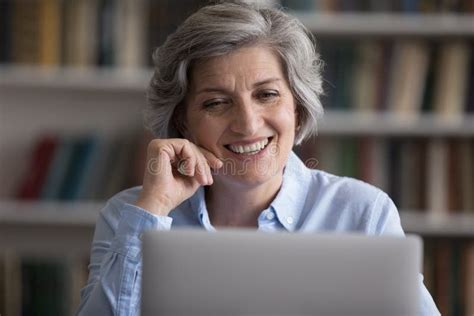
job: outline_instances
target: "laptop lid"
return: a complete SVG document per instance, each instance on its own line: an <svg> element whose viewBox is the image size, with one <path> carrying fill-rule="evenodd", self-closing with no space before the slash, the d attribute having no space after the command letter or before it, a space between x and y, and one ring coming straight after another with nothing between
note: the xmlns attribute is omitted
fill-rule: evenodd
<svg viewBox="0 0 474 316"><path fill-rule="evenodd" d="M341 315L416 315L418 311L419 286L418 275L421 265L422 242L418 236L398 237L371 237L362 235L291 233L264 233L252 230L221 230L217 232L208 232L201 230L174 230L170 231L148 231L143 237L143 261L141 315Z"/></svg>

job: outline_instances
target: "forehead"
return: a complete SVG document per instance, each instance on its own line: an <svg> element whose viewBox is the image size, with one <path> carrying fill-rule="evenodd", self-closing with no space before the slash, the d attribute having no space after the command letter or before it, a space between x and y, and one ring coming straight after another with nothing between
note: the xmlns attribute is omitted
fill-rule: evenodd
<svg viewBox="0 0 474 316"><path fill-rule="evenodd" d="M276 53L269 48L260 46L249 47L241 48L231 53L222 56L214 57L199 61L193 66L190 77L192 86L197 87L209 83L225 83L226 80L230 80L236 77L244 77L248 80L253 81L264 79L267 77L281 77L283 80L283 73L280 59Z"/></svg>

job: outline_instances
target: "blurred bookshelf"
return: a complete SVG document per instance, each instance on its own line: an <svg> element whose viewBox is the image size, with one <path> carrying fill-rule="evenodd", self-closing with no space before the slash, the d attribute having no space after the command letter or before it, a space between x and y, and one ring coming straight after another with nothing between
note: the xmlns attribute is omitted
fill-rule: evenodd
<svg viewBox="0 0 474 316"><path fill-rule="evenodd" d="M110 92L119 91L144 93L144 92L151 78L152 70L147 68L132 68L128 69L118 68L97 68L91 67L79 69L74 67L55 67L21 66L9 66L5 65L0 67L0 72L2 76L0 79L0 87L5 88L12 88L27 89L31 88L46 89L81 90L86 92L101 91L108 91Z"/></svg>
<svg viewBox="0 0 474 316"><path fill-rule="evenodd" d="M294 15L309 29L321 36L407 36L439 37L450 36L474 36L473 18L473 14L437 13L423 14L419 15L415 14L391 13L341 13L337 14L323 13L299 12L294 10Z"/></svg>
<svg viewBox="0 0 474 316"><path fill-rule="evenodd" d="M0 180L0 315L37 315L42 308L33 298L52 299L44 294L45 287L64 298L64 304L53 304L47 315L72 315L78 303L79 290L86 280L88 255L96 219L107 198L124 188L140 184L146 145L150 137L141 128L141 111L145 101L146 88L151 77L151 53L186 16L207 1L182 0L178 11L175 1L127 0L0 0ZM380 187L392 197L400 211L402 225L407 233L421 234L425 242L424 274L426 283L443 315L474 315L474 260L474 15L473 1L453 0L370 1L292 0L281 3L316 35L317 49L325 63L323 75L326 94L322 101L326 111L317 136L296 149L302 159L317 158L316 167L339 175L356 177ZM42 286L35 283L42 270L52 281Z"/></svg>

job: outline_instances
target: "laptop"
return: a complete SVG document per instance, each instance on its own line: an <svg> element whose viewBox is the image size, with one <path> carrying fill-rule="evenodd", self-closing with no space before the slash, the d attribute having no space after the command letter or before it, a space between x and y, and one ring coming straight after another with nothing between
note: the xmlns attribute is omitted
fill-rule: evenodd
<svg viewBox="0 0 474 316"><path fill-rule="evenodd" d="M213 232L194 230L149 231L143 235L143 260L141 314L145 316L158 315L174 316L179 315L206 315L245 316L270 315L274 316L345 315L409 316L418 314L419 287L418 274L421 270L422 241L418 236L396 237L372 237L361 235L339 234L282 233L264 233L253 230L241 230L232 229Z"/></svg>

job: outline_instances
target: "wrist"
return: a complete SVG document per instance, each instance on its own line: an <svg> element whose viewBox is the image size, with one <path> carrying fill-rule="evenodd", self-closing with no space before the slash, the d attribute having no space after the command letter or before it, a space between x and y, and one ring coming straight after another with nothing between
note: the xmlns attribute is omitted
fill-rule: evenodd
<svg viewBox="0 0 474 316"><path fill-rule="evenodd" d="M143 196L141 193L135 203L136 206L141 208L155 215L162 216L168 216L168 215L171 210L171 208L167 206L167 203L165 203L164 199L156 197L151 198L147 196Z"/></svg>

